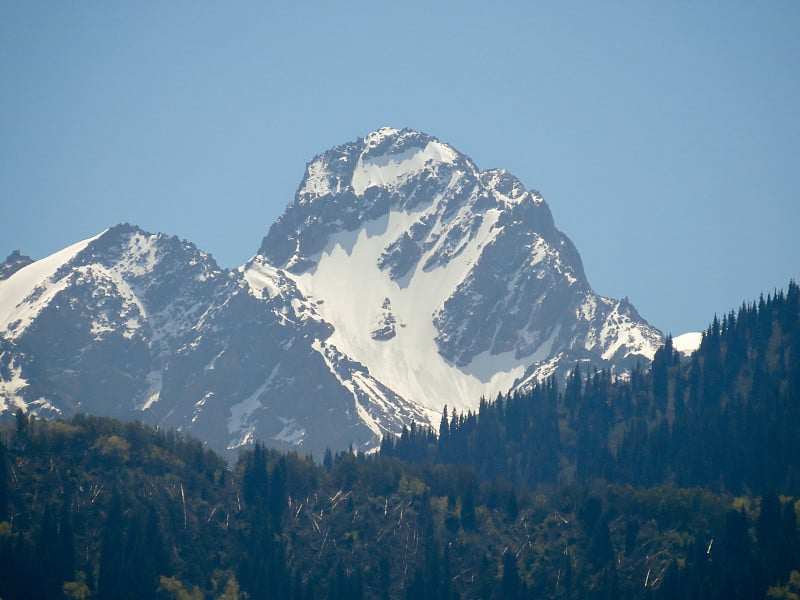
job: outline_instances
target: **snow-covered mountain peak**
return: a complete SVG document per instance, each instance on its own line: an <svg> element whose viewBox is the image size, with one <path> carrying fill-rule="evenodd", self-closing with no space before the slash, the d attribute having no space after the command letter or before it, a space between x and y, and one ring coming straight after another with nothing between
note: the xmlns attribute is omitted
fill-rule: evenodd
<svg viewBox="0 0 800 600"><path fill-rule="evenodd" d="M0 335L12 341L25 335L28 328L41 321L40 315L69 321L77 314L92 315L85 333L88 340L100 340L120 336L126 339L147 336L163 351L176 346L181 335L192 326L201 313L201 305L195 298L218 285L231 285L228 274L218 267L212 257L188 242L162 234L151 234L129 224L121 224L21 269L6 281L0 282Z"/></svg>
<svg viewBox="0 0 800 600"><path fill-rule="evenodd" d="M459 165L474 171L474 165L467 165L467 159L449 146L424 133L405 129L401 130L385 127L353 142L341 145L315 157L308 165L295 200L296 204L302 205L323 200L333 195L350 192L361 198L370 187L396 187L425 172L437 171L439 165Z"/></svg>
<svg viewBox="0 0 800 600"><path fill-rule="evenodd" d="M458 157L457 153L448 146L432 139L423 146L402 144L399 148L390 147L385 153L377 154L368 147L359 157L351 181L351 187L356 195L361 196L371 187L397 188L408 182L412 178L421 174L426 171L436 171L440 165L454 165Z"/></svg>
<svg viewBox="0 0 800 600"><path fill-rule="evenodd" d="M387 157L408 152L414 148L421 149L433 144L446 148L445 153L457 154L453 149L440 142L434 137L426 133L405 128L397 129L390 127L385 127L370 133L355 143L362 158L375 160L382 156Z"/></svg>
<svg viewBox="0 0 800 600"><path fill-rule="evenodd" d="M364 142L366 146L373 148L380 145L385 140L388 138L395 138L406 132L411 131L407 129L399 129L389 126L383 126L377 130L369 133L364 136Z"/></svg>
<svg viewBox="0 0 800 600"><path fill-rule="evenodd" d="M264 238L259 253L276 265L298 274L312 267L332 235L346 231L352 231L393 212L413 215L414 227L408 233L414 243L429 250L436 246L441 250L426 263L427 267L446 263L479 229L483 220L493 212L499 228L509 223L525 221L540 230L554 230L549 209L539 193L527 190L517 178L501 168L480 172L471 160L450 146L425 133L404 129L384 128L363 138L334 148L314 158L307 166L305 175L294 200ZM398 238L395 242L413 254L417 252L407 240Z"/></svg>
<svg viewBox="0 0 800 600"><path fill-rule="evenodd" d="M41 260L35 261L18 270L6 280L0 282L0 333L9 339L16 339L50 301L66 285L56 275L59 270L70 262L92 242L100 237L102 233L97 236L74 244Z"/></svg>
<svg viewBox="0 0 800 600"><path fill-rule="evenodd" d="M481 396L490 396L529 379L571 369L577 360L624 368L639 359L651 359L662 334L647 324L629 304L597 296L588 284L578 252L568 238L556 228L549 207L537 190L529 190L506 169L478 170L471 159L426 133L385 128L320 155L311 162L297 196L264 238L257 261L245 268L245 277L257 286L267 286L268 263L281 269L334 332L314 349L331 348L368 367L369 373L399 395L429 410L439 410L445 401L467 408Z"/></svg>

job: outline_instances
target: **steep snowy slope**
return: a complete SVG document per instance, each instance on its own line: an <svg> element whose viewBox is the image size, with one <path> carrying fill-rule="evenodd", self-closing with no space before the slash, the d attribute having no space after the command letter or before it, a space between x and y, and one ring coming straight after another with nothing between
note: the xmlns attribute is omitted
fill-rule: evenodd
<svg viewBox="0 0 800 600"><path fill-rule="evenodd" d="M445 403L463 409L475 407L478 399L572 366L578 361L621 369L652 358L662 334L645 323L630 304L599 297L589 286L576 248L554 225L549 208L538 193L527 191L518 180L503 170L480 171L468 158L426 134L386 128L323 154L310 163L295 200L271 229L258 252L264 261L281 266L307 297L318 302L319 314L335 328L325 343L366 366L374 377L405 398L437 413Z"/></svg>

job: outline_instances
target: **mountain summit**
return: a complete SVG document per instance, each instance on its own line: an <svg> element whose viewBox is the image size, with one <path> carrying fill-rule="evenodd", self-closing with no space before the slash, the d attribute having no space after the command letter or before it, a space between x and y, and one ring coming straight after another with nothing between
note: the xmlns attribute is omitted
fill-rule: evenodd
<svg viewBox="0 0 800 600"><path fill-rule="evenodd" d="M368 367L371 374L404 397L438 413L445 401L465 409L473 407L477 398L575 367L576 361L623 370L643 359L651 359L662 338L659 332L646 324L630 304L597 296L589 286L578 251L567 237L555 227L549 207L537 191L528 191L514 176L503 170L480 171L469 158L425 133L385 128L357 141L333 149L311 160L295 199L264 238L257 261L246 267L245 274L258 272L259 264L269 263L285 270L305 296L320 301L320 316L334 327L333 335L319 343L321 349L331 346Z"/></svg>
<svg viewBox="0 0 800 600"><path fill-rule="evenodd" d="M190 243L123 224L38 262L19 264L0 284L0 410L7 415L20 406L43 415L66 415L80 410L173 426L201 437L217 448L234 450L257 439L321 455L326 447L375 449L382 435L397 433L410 422L437 424L444 404L463 410L476 409L479 399L553 375L561 378L578 363L622 372L652 358L663 337L626 302L601 297L590 288L576 247L555 226L547 202L504 170L480 171L468 157L425 133L385 128L313 158L294 199L269 230L257 254L241 268L228 272Z"/></svg>

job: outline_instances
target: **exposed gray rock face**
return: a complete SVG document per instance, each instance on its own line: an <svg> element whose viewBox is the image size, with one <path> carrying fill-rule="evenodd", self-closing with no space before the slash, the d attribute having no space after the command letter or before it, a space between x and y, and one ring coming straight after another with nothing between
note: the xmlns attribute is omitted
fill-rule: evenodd
<svg viewBox="0 0 800 600"><path fill-rule="evenodd" d="M577 362L622 371L653 356L662 335L646 323L629 303L601 297L589 287L577 249L555 226L546 201L504 170L480 171L469 158L422 132L384 129L320 155L310 162L296 197L270 229L257 255L238 270L224 270L192 243L122 224L37 262L14 254L0 267L0 416L11 416L18 406L42 416L68 416L80 411L178 428L230 453L259 439L271 445L322 456L326 448L373 450L384 434L395 434L411 422L437 424L444 404L463 410L477 407L479 399L553 375L564 376Z"/></svg>
<svg viewBox="0 0 800 600"><path fill-rule="evenodd" d="M0 281L4 280L14 274L15 272L33 262L33 259L28 256L21 254L19 250L15 250L10 254L0 266Z"/></svg>
<svg viewBox="0 0 800 600"><path fill-rule="evenodd" d="M391 304L389 298L385 298L385 299L381 306L383 310L383 313L380 317L376 329L372 331L371 335L372 339L377 340L387 341L396 336L396 320L391 311Z"/></svg>

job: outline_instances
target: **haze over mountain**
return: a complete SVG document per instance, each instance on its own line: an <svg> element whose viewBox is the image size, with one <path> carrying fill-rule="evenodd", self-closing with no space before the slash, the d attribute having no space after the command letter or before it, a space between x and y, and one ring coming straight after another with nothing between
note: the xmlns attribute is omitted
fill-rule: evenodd
<svg viewBox="0 0 800 600"><path fill-rule="evenodd" d="M7 416L19 406L44 416L69 415L77 411L143 420L191 432L215 447L232 451L257 439L319 455L328 447L374 449L385 433L398 433L412 421L435 425L445 404L463 411L476 408L480 397L526 386L551 375L563 379L576 363L621 372L651 360L663 337L644 321L630 303L601 297L590 288L577 249L556 227L546 201L503 169L479 171L470 158L425 133L385 128L313 158L294 199L270 229L256 255L241 268L227 271L191 243L121 224L30 265L14 256L0 289L0 401Z"/></svg>

